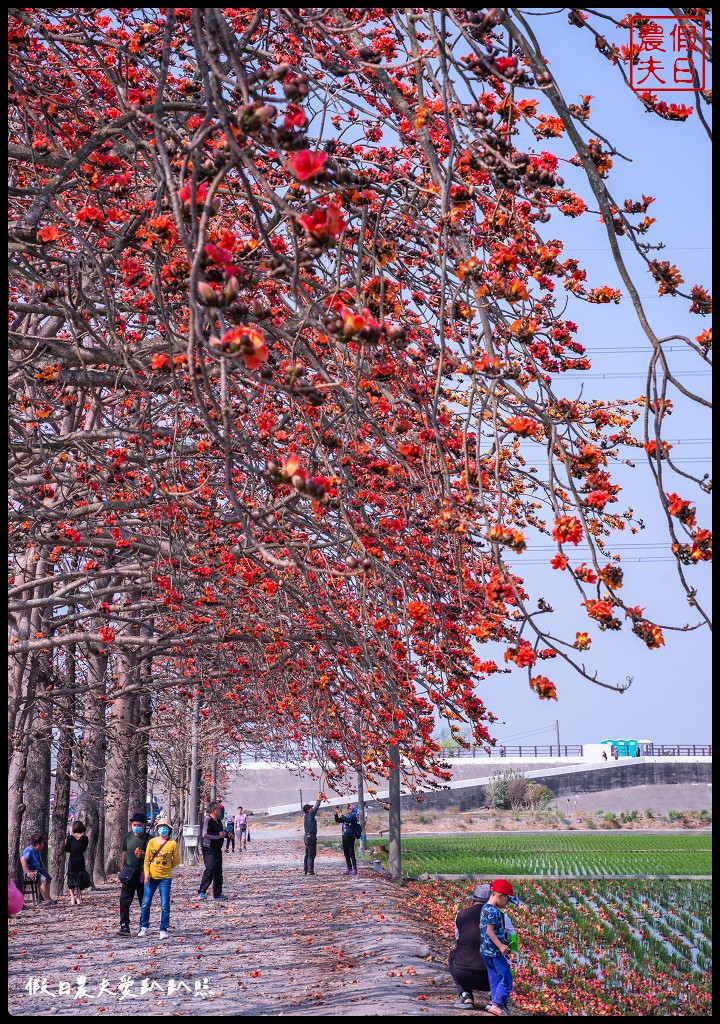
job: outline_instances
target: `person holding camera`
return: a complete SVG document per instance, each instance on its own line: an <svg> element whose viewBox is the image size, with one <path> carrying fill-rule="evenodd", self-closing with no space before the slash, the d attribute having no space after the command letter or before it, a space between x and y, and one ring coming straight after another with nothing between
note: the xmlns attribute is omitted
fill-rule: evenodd
<svg viewBox="0 0 720 1024"><path fill-rule="evenodd" d="M345 875L358 875L355 851L355 843L361 834L361 827L358 821L358 811L354 803L349 803L346 815L338 815L336 810L334 816L336 823L342 823L342 835L343 851L346 860L347 868Z"/></svg>
<svg viewBox="0 0 720 1024"><path fill-rule="evenodd" d="M316 815L324 795L319 791L316 802L312 805L307 803L302 806L302 810L304 814L304 843L305 847L304 864L304 871L305 875L315 875L314 866L317 848L317 828Z"/></svg>

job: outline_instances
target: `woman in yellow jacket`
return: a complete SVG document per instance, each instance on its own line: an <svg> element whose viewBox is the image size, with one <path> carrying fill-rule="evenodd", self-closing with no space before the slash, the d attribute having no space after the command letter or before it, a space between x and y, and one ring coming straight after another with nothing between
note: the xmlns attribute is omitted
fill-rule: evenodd
<svg viewBox="0 0 720 1024"><path fill-rule="evenodd" d="M170 919L170 907L172 872L180 863L179 847L171 837L172 825L166 817L162 815L155 822L157 837L150 839L145 852L144 869L145 882L141 914L141 924L138 936L146 935L149 924L150 907L156 890L160 891L161 909L161 918L159 936L161 940L167 938Z"/></svg>

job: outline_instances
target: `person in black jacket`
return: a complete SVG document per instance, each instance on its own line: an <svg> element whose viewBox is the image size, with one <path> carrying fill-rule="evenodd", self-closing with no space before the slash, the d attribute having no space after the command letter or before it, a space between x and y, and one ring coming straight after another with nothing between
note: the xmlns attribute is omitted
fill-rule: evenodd
<svg viewBox="0 0 720 1024"><path fill-rule="evenodd" d="M336 810L334 817L336 823L342 823L342 834L343 852L345 856L347 866L346 875L358 875L355 851L355 843L358 836L358 811L354 804L349 803L346 815L338 815Z"/></svg>
<svg viewBox="0 0 720 1024"><path fill-rule="evenodd" d="M204 820L201 834L202 844L202 852L205 868L200 884L198 894L199 899L207 899L207 890L212 882L214 899L226 899L222 892L223 882L222 860L223 840L227 837L219 816L223 805L213 801L208 805L208 812Z"/></svg>
<svg viewBox="0 0 720 1024"><path fill-rule="evenodd" d="M483 907L490 897L490 885L486 883L477 885L474 891L471 905L457 913L455 921L456 947L450 952L449 959L450 971L459 996L454 1008L482 1009L474 1003L472 992L477 991L489 992L490 988L486 964L480 952L480 915Z"/></svg>
<svg viewBox="0 0 720 1024"><path fill-rule="evenodd" d="M318 793L317 799L314 805L307 803L302 806L302 810L304 814L304 843L305 847L304 866L304 871L305 875L315 875L314 864L317 847L317 828L316 815L323 797L323 793Z"/></svg>

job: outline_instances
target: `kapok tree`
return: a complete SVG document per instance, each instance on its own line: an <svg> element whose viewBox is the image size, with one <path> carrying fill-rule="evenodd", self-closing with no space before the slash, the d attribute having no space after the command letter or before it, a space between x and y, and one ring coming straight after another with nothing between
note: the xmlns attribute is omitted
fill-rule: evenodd
<svg viewBox="0 0 720 1024"><path fill-rule="evenodd" d="M444 776L432 731L436 715L472 724L476 741L490 740L480 684L491 673L521 667L539 698L555 698L555 684L538 664L560 656L591 682L619 691L627 685L584 666L590 625L614 632L626 625L651 649L664 644L662 628L625 594L615 538L638 529L632 510L622 508L614 470L631 452L643 454L666 519L681 586L701 625L709 622L691 575L711 557L710 534L697 520L695 500L709 482L679 470L663 437L674 391L701 408L707 404L674 376L616 241L621 236L640 254L659 290L704 318L711 300L700 283L683 290L680 270L653 257L647 199L611 193L612 144L593 133L589 97L579 105L565 99L527 14L505 9L177 9L15 9L11 16L11 412L12 734L17 772L22 773L41 683L70 646L88 660L109 657L110 671L84 684L93 713L100 694L117 776L130 743L136 696L199 702L243 743L299 756L313 753L338 785L355 767L386 774L388 743L402 745L405 772ZM563 379L592 365L576 326L563 312L565 298L597 305L621 300L620 292L590 281L560 239L563 217L598 217L649 348L648 390L636 403L585 401ZM547 569L561 571L576 590L580 619L566 631L550 628L544 595L528 592L511 564L541 537L558 544ZM569 12L621 76L636 56L600 36L592 12ZM651 116L686 121L692 111L640 95ZM678 339L707 366L710 335ZM594 196L596 211L578 194L581 180ZM68 682L57 677L52 700L67 694ZM581 541L589 552L580 566L571 555Z"/></svg>

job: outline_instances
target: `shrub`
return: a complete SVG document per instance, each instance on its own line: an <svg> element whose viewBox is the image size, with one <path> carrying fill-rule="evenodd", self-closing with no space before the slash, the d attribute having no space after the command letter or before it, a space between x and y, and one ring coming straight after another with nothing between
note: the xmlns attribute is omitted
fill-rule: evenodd
<svg viewBox="0 0 720 1024"><path fill-rule="evenodd" d="M501 809L506 809L511 806L509 792L510 783L516 780L520 780L527 785L524 774L513 768L497 769L487 787L486 794L486 800L492 808Z"/></svg>
<svg viewBox="0 0 720 1024"><path fill-rule="evenodd" d="M519 777L510 779L507 785L507 796L510 806L514 810L518 810L528 803L527 792L530 786L524 777Z"/></svg>
<svg viewBox="0 0 720 1024"><path fill-rule="evenodd" d="M536 784L537 790L538 790L537 797L538 803L541 808L545 809L550 801L554 798L554 794L547 786Z"/></svg>

